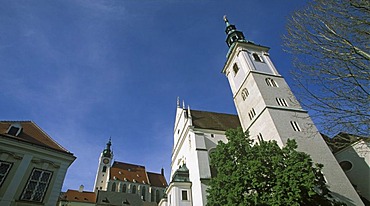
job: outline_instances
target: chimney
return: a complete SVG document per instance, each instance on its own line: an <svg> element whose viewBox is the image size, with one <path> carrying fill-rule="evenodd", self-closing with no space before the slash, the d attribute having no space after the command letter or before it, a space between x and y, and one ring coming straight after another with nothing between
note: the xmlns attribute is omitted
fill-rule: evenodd
<svg viewBox="0 0 370 206"><path fill-rule="evenodd" d="M84 186L82 185L80 185L79 190L79 192L83 192L84 188Z"/></svg>
<svg viewBox="0 0 370 206"><path fill-rule="evenodd" d="M162 168L161 171L161 175L164 176L164 168Z"/></svg>

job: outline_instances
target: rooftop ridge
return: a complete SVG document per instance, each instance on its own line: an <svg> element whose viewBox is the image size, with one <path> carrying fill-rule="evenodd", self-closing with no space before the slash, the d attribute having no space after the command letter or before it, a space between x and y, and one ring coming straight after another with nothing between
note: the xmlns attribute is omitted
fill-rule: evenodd
<svg viewBox="0 0 370 206"><path fill-rule="evenodd" d="M198 110L190 109L190 111L201 112L209 113L220 114L226 115L239 116L237 114L233 114L222 112L218 112L208 111Z"/></svg>
<svg viewBox="0 0 370 206"><path fill-rule="evenodd" d="M69 189L68 188L66 192L68 191L81 192L79 190ZM90 191L83 191L80 193L94 193L96 192Z"/></svg>
<svg viewBox="0 0 370 206"><path fill-rule="evenodd" d="M67 152L72 154L72 153L57 142L50 136L41 128L34 122L33 121L29 121L35 126L46 136L53 142L62 149Z"/></svg>
<svg viewBox="0 0 370 206"><path fill-rule="evenodd" d="M0 124L3 131L2 130L1 136L14 139L18 141L21 141L26 143L31 144L37 145L41 147L69 154L69 155L73 155L73 154L57 142L42 129L34 122L31 120L15 120L17 121L11 120L13 121L0 121ZM22 133L16 136L9 134L6 132L4 132L6 128L4 128L15 123L19 123L22 128L23 128Z"/></svg>
<svg viewBox="0 0 370 206"><path fill-rule="evenodd" d="M165 176L160 173L150 172L149 172L147 170L147 173L158 175L163 176Z"/></svg>
<svg viewBox="0 0 370 206"><path fill-rule="evenodd" d="M112 167L114 167L115 163L118 164L124 164L133 166L140 167L145 169L145 166L131 163L123 162L115 160L114 161Z"/></svg>

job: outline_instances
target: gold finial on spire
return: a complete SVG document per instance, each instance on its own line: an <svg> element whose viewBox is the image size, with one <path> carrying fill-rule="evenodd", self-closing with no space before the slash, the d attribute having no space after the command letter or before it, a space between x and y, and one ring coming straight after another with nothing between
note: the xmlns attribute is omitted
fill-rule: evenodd
<svg viewBox="0 0 370 206"><path fill-rule="evenodd" d="M227 16L225 15L224 14L223 18L225 22L228 22Z"/></svg>

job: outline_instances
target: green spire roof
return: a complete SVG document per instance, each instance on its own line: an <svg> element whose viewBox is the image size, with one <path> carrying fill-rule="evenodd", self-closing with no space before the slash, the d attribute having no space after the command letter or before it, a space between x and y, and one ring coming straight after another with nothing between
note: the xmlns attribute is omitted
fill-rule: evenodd
<svg viewBox="0 0 370 206"><path fill-rule="evenodd" d="M106 147L103 151L103 155L104 157L108 157L111 158L112 156L112 152L110 146L111 148L111 137L106 145Z"/></svg>
<svg viewBox="0 0 370 206"><path fill-rule="evenodd" d="M190 182L189 175L189 170L186 166L186 164L185 164L181 166L180 167L180 168L176 170L172 179L172 182Z"/></svg>
<svg viewBox="0 0 370 206"><path fill-rule="evenodd" d="M226 26L225 32L227 35L226 42L228 46L229 47L230 47L236 42L246 42L244 35L242 32L237 30L235 26L235 25L230 24L226 16L226 14L223 18L225 22Z"/></svg>

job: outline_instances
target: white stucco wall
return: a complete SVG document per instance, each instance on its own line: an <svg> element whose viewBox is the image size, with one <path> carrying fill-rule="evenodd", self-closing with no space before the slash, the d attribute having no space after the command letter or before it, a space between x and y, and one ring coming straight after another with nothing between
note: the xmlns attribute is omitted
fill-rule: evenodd
<svg viewBox="0 0 370 206"><path fill-rule="evenodd" d="M335 154L335 157L339 163L344 161L348 161L352 164L352 168L344 172L345 173L353 185L356 185L356 188L360 193L365 198L370 201L370 142L366 142L362 140L342 150Z"/></svg>
<svg viewBox="0 0 370 206"><path fill-rule="evenodd" d="M192 202L192 197L191 188L192 184L189 182L172 182L169 186L167 190L167 204L162 204L159 206L193 206ZM182 197L182 191L186 191L187 193L187 200L183 200Z"/></svg>
<svg viewBox="0 0 370 206"><path fill-rule="evenodd" d="M0 189L0 206L20 205L24 203L17 202L22 195L24 189L34 168L51 172L52 174L49 184L44 196L42 203L31 203L34 204L41 204L49 206L55 206L60 193L67 169L74 160L75 158L73 155L38 146L9 139L1 138L0 147L0 160L3 161L10 162L13 164L4 182Z"/></svg>
<svg viewBox="0 0 370 206"><path fill-rule="evenodd" d="M194 128L191 123L191 118L184 115L175 115L179 118L175 121L177 125L174 130L174 135L177 140L175 144L172 156L171 171L171 181L175 171L182 165L185 164L189 170L189 178L191 182L191 193L192 199L191 201L192 205L202 206L206 204L206 193L207 185L204 183L209 180L211 176L209 164L209 152L211 149L216 147L218 141L227 141L223 131L207 130ZM177 109L177 113L183 113L186 109ZM169 199L167 199L167 204L170 206ZM171 199L175 197L171 195ZM169 198L168 194L168 192L166 197Z"/></svg>

